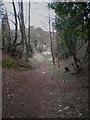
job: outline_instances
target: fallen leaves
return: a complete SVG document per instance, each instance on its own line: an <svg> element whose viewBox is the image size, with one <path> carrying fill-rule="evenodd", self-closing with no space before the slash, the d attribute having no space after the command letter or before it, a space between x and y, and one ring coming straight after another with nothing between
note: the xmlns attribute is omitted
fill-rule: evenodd
<svg viewBox="0 0 90 120"><path fill-rule="evenodd" d="M45 72L42 72L42 74L45 74Z"/></svg>
<svg viewBox="0 0 90 120"><path fill-rule="evenodd" d="M54 92L49 92L49 95L56 95L56 93Z"/></svg>
<svg viewBox="0 0 90 120"><path fill-rule="evenodd" d="M64 110L71 108L69 107L65 107Z"/></svg>
<svg viewBox="0 0 90 120"><path fill-rule="evenodd" d="M4 111L7 110L7 106L11 109L11 113L13 108L13 114L7 116L13 117L16 114L18 114L18 116L24 116L30 112L34 115L38 116L38 114L42 116L51 117L57 117L59 116L60 118L65 117L72 117L70 118L76 117L80 117L84 116L85 111L84 109L84 112L80 111L81 107L82 109L86 108L85 109L87 108L86 104L87 100L85 96L88 93L84 91L83 95L81 89L81 87L80 83L73 77L69 78L71 77L67 74L59 72L59 76L57 79L53 74L48 73L44 67L46 67L46 65L45 63L45 66L41 67L41 68L35 71L21 72L18 72L10 71L6 73L4 73L5 77L6 77L3 83L4 83L4 95L3 100L5 104ZM15 105L16 106L15 109L17 108L16 112L15 114L13 106ZM81 103L80 104L80 100L85 101ZM8 113L4 113L4 116L9 113L8 111ZM80 87L78 91L76 87ZM70 105L70 104L75 104L71 106ZM12 108L12 109L10 108L11 106ZM88 111L87 109L86 113ZM20 113L18 112L19 110L20 112ZM44 108L43 110L41 109ZM29 110L31 109L32 111ZM40 109L40 114L39 112Z"/></svg>
<svg viewBox="0 0 90 120"><path fill-rule="evenodd" d="M15 102L11 101L11 105L12 104Z"/></svg>
<svg viewBox="0 0 90 120"><path fill-rule="evenodd" d="M59 111L58 109L58 115L61 111L62 112L61 108Z"/></svg>

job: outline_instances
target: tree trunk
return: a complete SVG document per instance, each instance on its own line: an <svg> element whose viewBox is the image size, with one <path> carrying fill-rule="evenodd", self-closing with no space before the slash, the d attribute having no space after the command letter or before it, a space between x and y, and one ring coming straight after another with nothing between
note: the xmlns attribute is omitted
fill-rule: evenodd
<svg viewBox="0 0 90 120"><path fill-rule="evenodd" d="M26 47L26 60L28 63L28 47L26 34L25 29L24 19L23 6L23 1L21 1L21 21L22 25L21 23L22 27L22 32L23 34L22 35L25 41ZM24 45L24 42L23 43Z"/></svg>
<svg viewBox="0 0 90 120"><path fill-rule="evenodd" d="M30 0L29 1L29 13L28 26L28 53L30 50Z"/></svg>
<svg viewBox="0 0 90 120"><path fill-rule="evenodd" d="M83 70L83 66L81 62L76 56L77 55L73 55L73 58L75 62L76 69L79 73L80 72Z"/></svg>
<svg viewBox="0 0 90 120"><path fill-rule="evenodd" d="M8 30L8 34L9 32L8 37L8 48L7 52L11 52L11 32L9 23L7 13L6 14L7 20Z"/></svg>
<svg viewBox="0 0 90 120"><path fill-rule="evenodd" d="M26 48L26 60L28 63L28 53L27 49L28 51L27 39L25 29L24 19L23 8L23 1L22 1L18 3L19 5L19 14L18 19L19 17L19 22L21 34L21 51L20 49L21 53L21 57L22 59L22 55L24 50L24 42L25 40Z"/></svg>
<svg viewBox="0 0 90 120"><path fill-rule="evenodd" d="M21 10L21 3L19 1L18 3L19 10L18 15L19 25L21 34L21 38L20 47L18 54L18 55L21 60L22 56L24 49L24 40L22 27L21 18L22 11Z"/></svg>
<svg viewBox="0 0 90 120"><path fill-rule="evenodd" d="M5 33L4 28L4 22L2 18L2 50L6 50L5 40L4 31Z"/></svg>
<svg viewBox="0 0 90 120"><path fill-rule="evenodd" d="M26 49L27 53L27 59L26 57L28 63L28 58L30 53L31 55L30 49L31 51L30 46L30 0L29 1L29 14L28 19L29 17L28 22L28 43L26 44L28 44Z"/></svg>
<svg viewBox="0 0 90 120"><path fill-rule="evenodd" d="M13 9L14 11L15 23L15 36L14 41L12 47L12 54L15 55L16 54L16 50L17 44L16 46L18 32L18 27L17 16L16 9L15 5L14 0L12 0Z"/></svg>
<svg viewBox="0 0 90 120"><path fill-rule="evenodd" d="M5 47L5 41L3 35L2 37L2 50L5 50L6 45Z"/></svg>
<svg viewBox="0 0 90 120"><path fill-rule="evenodd" d="M8 19L7 12L6 13L2 19L2 34L3 44L4 46L2 47L6 47L4 49L8 52L12 51L11 50L11 32L9 23Z"/></svg>
<svg viewBox="0 0 90 120"><path fill-rule="evenodd" d="M56 40L57 48L57 61L58 67L60 67L59 60L59 46L58 35L57 36Z"/></svg>
<svg viewBox="0 0 90 120"><path fill-rule="evenodd" d="M50 41L51 51L53 63L53 65L55 65L55 61L53 51L52 38L51 33L50 20L50 7L49 9L49 29L50 37Z"/></svg>

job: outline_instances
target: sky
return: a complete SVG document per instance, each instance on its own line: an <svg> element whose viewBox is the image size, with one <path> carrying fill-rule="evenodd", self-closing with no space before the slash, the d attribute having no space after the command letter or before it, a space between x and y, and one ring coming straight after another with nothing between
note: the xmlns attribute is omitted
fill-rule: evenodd
<svg viewBox="0 0 90 120"><path fill-rule="evenodd" d="M36 0L32 0L31 3L31 13L30 11L31 17L31 26L34 26L35 28L39 27L46 31L48 31L49 27L48 20L49 22L49 18L48 14L49 16L49 11L47 5L48 0L37 0L37 3ZM13 8L11 3L10 1L12 0L6 0L8 1L4 0L4 3L8 13L9 19L13 20L14 22ZM24 12L25 22L25 26L28 27L28 0L24 0L26 1L22 0L24 1ZM51 23L53 22L55 18L55 14L53 10L50 11L51 17ZM10 28L13 29L14 29L14 26L12 22L10 22ZM17 12L18 10L18 5L16 1L18 0L15 0L16 4Z"/></svg>
<svg viewBox="0 0 90 120"><path fill-rule="evenodd" d="M49 19L48 21L49 18L48 17L49 11L47 6L47 2L50 2L50 0L31 0L29 1L31 1L31 26L33 26L37 28L37 27L41 27L43 30L48 31L49 27L48 23ZM3 0L8 13L9 19L13 20L14 21L13 9L12 4L11 5L12 0ZM28 27L28 1L30 0L25 0L23 0L24 2L24 10L25 22L25 26ZM53 10L51 10L51 23L53 22L55 18L55 14ZM13 29L14 29L14 27L13 23L9 21L10 23L10 28ZM18 12L18 8L17 1L19 0L13 0L16 2L16 7ZM51 0L54 1L67 1L65 0ZM73 1L75 0L70 0ZM84 1L86 0L82 0Z"/></svg>

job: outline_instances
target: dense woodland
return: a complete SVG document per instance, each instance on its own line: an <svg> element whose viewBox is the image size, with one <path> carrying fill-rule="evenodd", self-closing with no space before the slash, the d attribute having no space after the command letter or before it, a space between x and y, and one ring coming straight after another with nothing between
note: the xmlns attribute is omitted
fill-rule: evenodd
<svg viewBox="0 0 90 120"><path fill-rule="evenodd" d="M59 61L61 56L61 58L64 58L69 58L67 57L72 56L75 62L77 68L79 67L77 63L79 62L79 64L84 60L88 61L89 43L89 37L88 33L90 28L89 23L89 3L81 3L83 2L73 3L68 2L66 3L56 3L52 2L54 3L49 4L49 7L55 10L56 16L54 24L53 22L53 27L54 27L56 31L57 45L57 54ZM83 54L82 58L77 58L78 54L80 54L78 55ZM81 48L82 49L81 53L80 52Z"/></svg>
<svg viewBox="0 0 90 120"><path fill-rule="evenodd" d="M26 29L24 21L23 2L18 2L18 7L19 11L16 10L15 1L12 0L13 11L14 15L14 21L12 21L15 26L15 30L13 32L10 28L9 21L7 13L7 11L4 7L4 3L1 3L0 5L1 11L0 11L2 15L2 24L1 22L2 30L2 49L10 53L11 55L16 56L21 59L22 59L24 53L25 54L25 58L28 63L28 59L30 55L31 58L33 53L33 48L37 48L39 52L43 51L43 45L48 46L48 43L50 43L52 56L53 60L53 64L57 63L59 67L59 61L62 59L66 59L70 56L72 56L74 60L75 64L75 65L72 66L77 68L80 67L83 61L87 63L84 64L88 63L89 42L89 38L88 34L89 28L89 3L87 2L66 2L68 3L62 2L64 3L56 2L58 3L52 2L48 4L49 10L50 12L50 9L54 9L56 14L55 20L52 24L52 26L53 28L51 32L50 15L49 13L49 33L45 33L48 35L44 36L41 28L41 30L39 29L37 30L42 38L37 37L35 32L32 33L32 31L30 25L30 0L28 4L29 6L28 25L28 29ZM38 45L39 43L37 42L40 42L40 45ZM19 23L19 27L18 29L18 25ZM79 55L80 54L81 54L83 55ZM20 31L19 29L20 27ZM32 37L33 35L33 39ZM49 39L50 37L50 41Z"/></svg>
<svg viewBox="0 0 90 120"><path fill-rule="evenodd" d="M25 63L25 65L28 65L31 72L31 75L28 70L27 72L27 77L26 76L25 78L26 73L24 72L23 71L23 75L16 73L16 78L14 76L13 79L18 79L21 78L20 80L24 78L28 80L27 81L32 79L32 78L36 81L37 85L36 87L36 84L32 90L34 89L34 91L35 95L41 97L39 93L38 92L41 86L38 86L43 84L43 82L47 81L47 85L45 82L45 85L51 86L50 90L52 90L52 86L55 93L56 89L58 91L60 88L62 92L61 95L66 90L69 92L72 88L72 92L73 90L77 91L75 94L75 99L78 94L81 87L85 87L84 85L85 81L88 74L88 71L90 71L90 63L89 65L90 57L90 33L89 35L90 26L89 21L90 15L89 10L90 12L90 3L88 2L55 2L53 1L44 3L47 4L48 10L48 25L49 31L45 31L41 28L40 27L36 28L35 27L31 25L31 2L32 1L28 0L28 28L27 28L25 23L24 8L24 4L23 0L19 0L17 3L15 0L12 0L13 14L14 20L9 19L8 14L8 12L3 1L1 2L0 3L0 15L1 23L0 28L1 26L0 33L0 42L2 45L0 48L3 52L4 53L2 58L4 58L4 54L8 55L15 60L14 63L17 61L21 61L20 65L21 63L22 65L22 59ZM32 71L32 63L30 59L34 60L34 56L38 54L44 57L45 64L44 61L42 65L39 69L36 69L36 71ZM6 60L2 61L3 68L10 68L5 66L7 66L12 65L11 61ZM50 107L50 115L52 116L49 116L49 112L45 113L44 111L41 117L44 115L51 117L53 116L55 117ZM69 84L66 86L61 85L59 88L58 77L62 77L59 79L65 81L61 83L67 84L65 83ZM31 96L28 95L26 96L32 97L32 101L30 101L32 105L37 101L39 101L37 96L37 100L36 101L32 95L32 93L30 93ZM51 18L51 14L50 13L52 9L55 13L55 18L53 22L52 22ZM48 69L55 71L53 72L52 77L54 73L56 76L55 81L53 76L52 78L50 73L49 75ZM34 110L31 110L32 116L30 117L35 117L35 115L39 116L39 111L35 108L35 110L37 110L36 114L32 112ZM54 94L50 93L50 95L56 95L55 99L59 97L59 92L57 92ZM80 94L82 98L86 93L85 89L83 93L81 89ZM7 76L13 74L12 70L10 73L6 71L7 72L3 74ZM75 113L70 113L71 117L77 114L81 115L81 113L77 112ZM6 108L3 113L5 118L5 115L9 116ZM14 25L14 29L10 29L10 23L11 21ZM85 113L87 113L87 109L84 110L86 110L82 114L84 117L88 117ZM48 52L46 53L50 52L49 56L44 56L43 52L44 53ZM55 101L51 103L52 102L48 100L50 104L54 105ZM64 99L62 96L62 103L64 106ZM40 72L42 72L43 76L46 72L46 76L43 77ZM74 79L71 75L77 75ZM70 77L70 83L67 82L67 78L69 80ZM23 83L29 85L30 80L29 82ZM67 74L63 72L69 72L71 74ZM84 102L88 101L85 97ZM54 81L56 86L53 87L54 83ZM37 61L35 59L35 66ZM76 77L80 74L79 78ZM79 86L80 87L76 87L73 85ZM49 60L49 58L51 60L51 64ZM58 75L55 74L58 71ZM39 78L38 82L37 82L37 78ZM30 92L24 91L26 92L25 94ZM66 107L67 110L70 107ZM31 106L33 107L31 108L36 107L36 106ZM61 112L60 109L58 114ZM47 61L49 61L47 66ZM20 85L22 85L22 80ZM48 93L46 91L45 95ZM46 102L44 100L43 104ZM41 92L42 96L44 95ZM66 101L70 101L68 96L69 99ZM67 64L65 63L67 60ZM47 95L45 99L46 99L48 95ZM76 112L78 108L79 107L77 107ZM47 108L48 112L49 108ZM27 116L28 112L26 112ZM78 85L76 84L81 83ZM69 90L68 85L70 88ZM73 88L70 87L74 86ZM27 67L26 66L25 71ZM66 71L62 72L64 70ZM23 78L20 77L23 76ZM6 79L5 76L4 79ZM32 83L35 84L35 82ZM86 105L85 108L87 108ZM16 116L18 116L17 113ZM8 63L3 63L6 62ZM31 76L33 75L34 77ZM48 79L50 78L51 80ZM72 82L74 81L75 83ZM77 104L76 102L75 105Z"/></svg>

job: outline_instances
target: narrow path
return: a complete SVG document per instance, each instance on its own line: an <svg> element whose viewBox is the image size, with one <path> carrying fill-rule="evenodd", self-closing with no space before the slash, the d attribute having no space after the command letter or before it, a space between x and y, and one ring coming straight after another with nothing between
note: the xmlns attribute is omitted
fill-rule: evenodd
<svg viewBox="0 0 90 120"><path fill-rule="evenodd" d="M48 70L48 62L44 62L37 70L26 71L18 72L13 71L3 70L3 118L11 118L9 117L16 118L47 118L66 117L64 118L73 117L86 117L87 115L87 107L88 109L87 100L88 95L86 89L82 89L79 80L76 81L74 77L69 75L68 73L60 73L60 77L58 78L57 78L49 71Z"/></svg>

